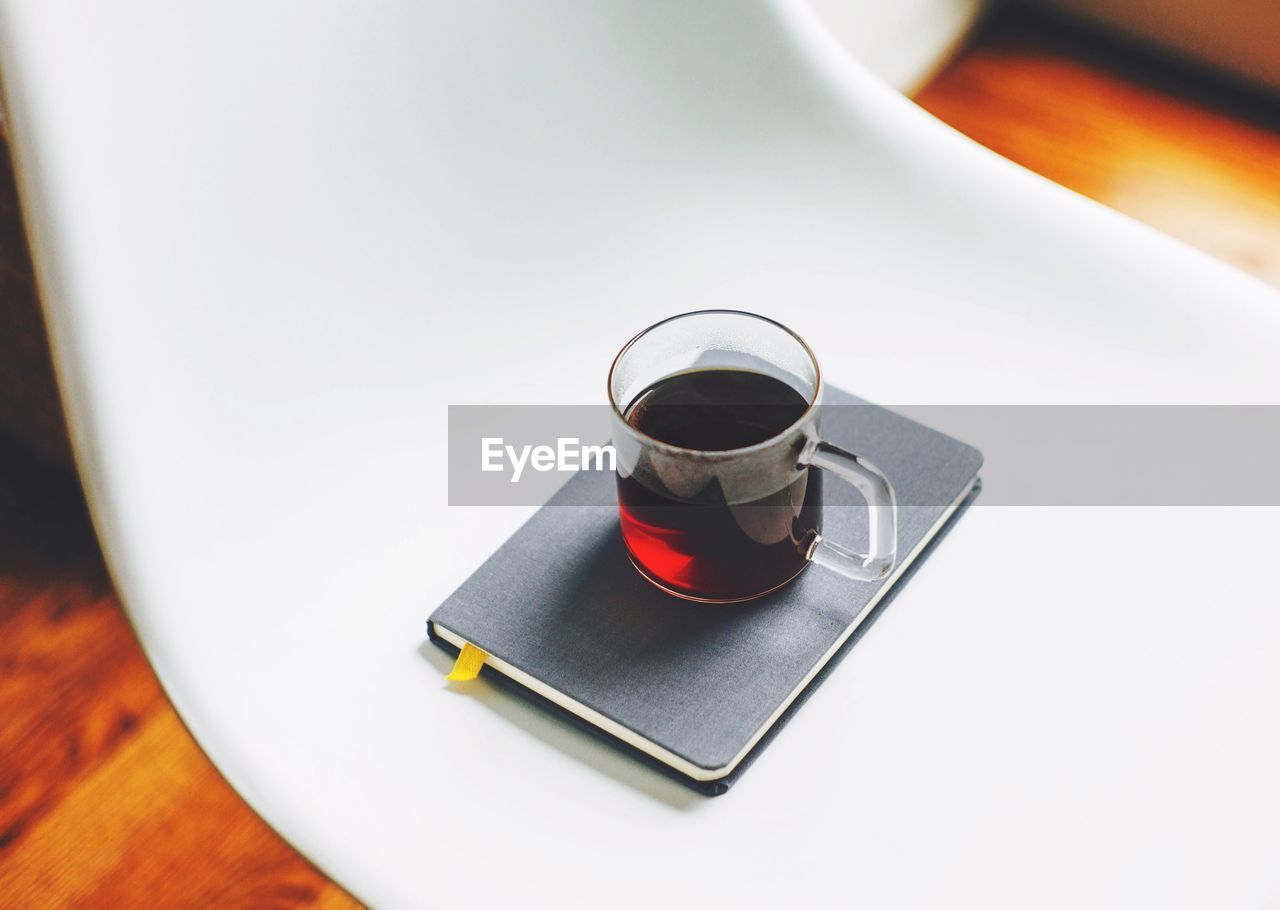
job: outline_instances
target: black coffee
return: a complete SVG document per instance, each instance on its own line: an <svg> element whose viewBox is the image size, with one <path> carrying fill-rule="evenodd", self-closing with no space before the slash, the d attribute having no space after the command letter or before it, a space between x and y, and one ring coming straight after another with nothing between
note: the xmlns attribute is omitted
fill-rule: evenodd
<svg viewBox="0 0 1280 910"><path fill-rule="evenodd" d="M806 554L820 523L821 483L819 472L806 472L789 484L782 478L777 489L748 501L731 501L714 468L708 468L705 487L679 496L647 473L644 484L632 477L618 479L621 525L625 542L642 571L662 586L686 596L726 600L757 596L786 582L806 566ZM664 443L701 451L722 451L747 447L774 437L791 427L809 408L806 398L786 383L767 375L741 370L719 369L688 372L661 380L637 396L624 413L629 426Z"/></svg>

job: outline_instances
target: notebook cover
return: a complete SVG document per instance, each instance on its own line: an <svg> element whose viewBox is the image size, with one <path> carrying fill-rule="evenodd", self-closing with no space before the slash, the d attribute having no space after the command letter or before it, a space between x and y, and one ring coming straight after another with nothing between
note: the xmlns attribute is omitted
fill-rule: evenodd
<svg viewBox="0 0 1280 910"><path fill-rule="evenodd" d="M485 675L551 708L698 790L714 795L726 791L866 628L872 603L878 613L901 588L977 493L974 483L983 458L975 448L836 389L827 389L823 438L864 455L888 476L899 496L899 558L922 546L948 509L963 497L959 507L896 579L873 583L852 581L820 567L810 567L794 583L767 597L740 604L714 605L685 602L652 587L630 564L618 530L616 508L605 507L615 482L607 472L585 471L576 475L432 614L427 627L433 641L452 653L455 648L435 634L438 625L715 777L696 781L486 666ZM859 548L865 544L865 516L857 493L833 477L824 484L824 537ZM863 623L819 673L796 695L805 678L860 617ZM794 695L794 700L736 767L729 767L779 708ZM890 581L894 589L877 598Z"/></svg>

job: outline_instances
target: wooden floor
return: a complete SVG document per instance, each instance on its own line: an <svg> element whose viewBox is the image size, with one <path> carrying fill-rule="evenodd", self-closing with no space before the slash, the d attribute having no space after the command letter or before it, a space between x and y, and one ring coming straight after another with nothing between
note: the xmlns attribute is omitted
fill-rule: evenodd
<svg viewBox="0 0 1280 910"><path fill-rule="evenodd" d="M125 619L106 576L74 477L39 461L5 437L0 437L0 907L349 907L353 901L294 852L238 799L189 737L162 692Z"/></svg>
<svg viewBox="0 0 1280 910"><path fill-rule="evenodd" d="M0 906L282 907L349 906L355 902L288 847L239 800L195 746L160 690L111 591L73 474L45 464L0 436ZM1172 68L1096 42L1046 20L1005 16L984 26L970 46L918 96L924 107L1005 156L1280 284L1280 125L1260 101L1220 84L1206 85Z"/></svg>
<svg viewBox="0 0 1280 910"><path fill-rule="evenodd" d="M1004 13L990 21L970 46L915 97L923 107L983 145L1051 179L1215 255L1280 287L1280 99L1252 94L1229 83L1175 67L1161 59L1052 20L1028 14Z"/></svg>

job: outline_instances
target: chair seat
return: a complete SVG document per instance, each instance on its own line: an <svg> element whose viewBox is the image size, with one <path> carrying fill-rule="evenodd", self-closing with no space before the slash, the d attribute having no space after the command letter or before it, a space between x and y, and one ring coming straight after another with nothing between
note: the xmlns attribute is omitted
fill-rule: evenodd
<svg viewBox="0 0 1280 910"><path fill-rule="evenodd" d="M1003 161L940 124L853 63L801 6L783 2L595 3L167 4L9 3L0 41L16 159L81 472L115 580L149 656L184 720L227 778L275 828L356 895L375 906L533 903L782 901L823 906L835 893L866 906L1081 906L1107 893L1161 906L1234 905L1260 898L1264 866L1280 849L1280 740L1274 735L1280 629L1270 565L1280 510L975 508L731 795L708 802L530 707L484 685L465 698L443 689L444 659L425 644L424 618L530 511L446 506L446 403L598 403L613 353L634 331L677 311L720 305L771 314L813 341L830 381L880 403L1277 403L1280 296L1227 267ZM1231 523L1234 558L1224 571L1188 570L1184 555L1211 516ZM1112 555L1087 574L1070 571L1082 542Z"/></svg>

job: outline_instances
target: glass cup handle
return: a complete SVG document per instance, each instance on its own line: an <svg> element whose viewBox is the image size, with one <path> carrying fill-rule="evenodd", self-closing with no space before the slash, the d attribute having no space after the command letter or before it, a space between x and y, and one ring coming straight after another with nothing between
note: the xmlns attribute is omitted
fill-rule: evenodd
<svg viewBox="0 0 1280 910"><path fill-rule="evenodd" d="M894 490L883 473L863 458L824 441L819 441L807 448L801 458L801 464L827 471L853 485L865 499L868 510L869 554L860 554L818 536L810 547L807 557L810 561L855 580L876 581L888 575L896 561L897 539L897 510Z"/></svg>

